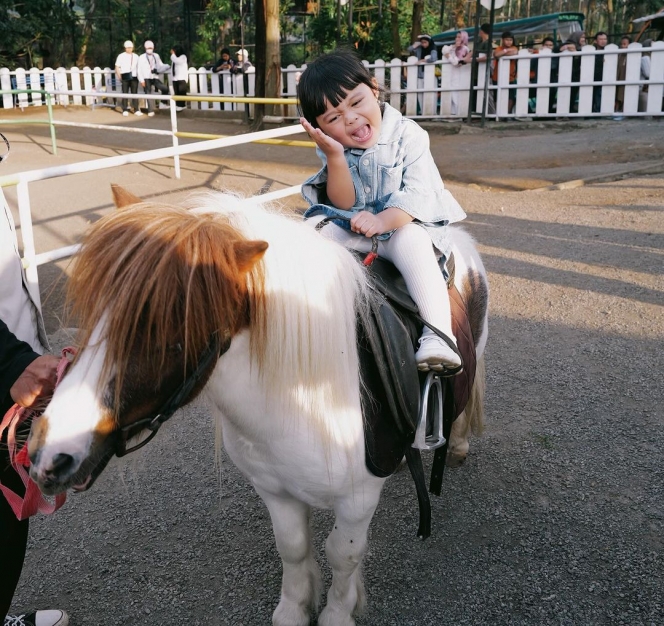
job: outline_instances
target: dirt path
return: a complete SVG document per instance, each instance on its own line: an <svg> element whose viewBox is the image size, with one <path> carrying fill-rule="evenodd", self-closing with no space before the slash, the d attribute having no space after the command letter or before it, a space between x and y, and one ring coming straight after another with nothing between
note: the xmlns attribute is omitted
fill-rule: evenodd
<svg viewBox="0 0 664 626"><path fill-rule="evenodd" d="M472 441L468 464L446 475L442 498L434 500L434 533L424 544L416 539L416 499L406 472L389 480L372 526L365 572L369 605L357 626L494 625L664 624L664 390L661 380L664 346L664 176L656 174L554 191L517 191L654 163L661 158L660 122L599 123L573 129L502 129L430 135L436 160L452 190L468 212L466 227L476 238L489 273L491 291L486 434ZM177 417L134 459L113 462L89 494L73 497L56 517L34 520L24 576L16 597L15 608L61 606L72 612L72 626L211 624L256 626L268 623L279 595L280 569L265 507L226 458L219 477L213 465L212 428L204 408L193 406ZM243 191L296 184L317 167L311 151L249 145L241 150L188 159L182 181L174 181L165 162L31 185L39 250L74 242L88 223L109 210L108 182L122 182L135 193L178 201L197 189L228 184ZM62 160L120 152L136 141L116 134L109 146L85 132L69 137L63 130ZM46 137L11 132L14 170L23 158L38 166L56 161L45 151ZM320 555L332 518L325 512L314 515L315 545ZM44 295L66 269L61 262L41 271ZM56 331L61 289L57 285L48 302L50 332Z"/></svg>

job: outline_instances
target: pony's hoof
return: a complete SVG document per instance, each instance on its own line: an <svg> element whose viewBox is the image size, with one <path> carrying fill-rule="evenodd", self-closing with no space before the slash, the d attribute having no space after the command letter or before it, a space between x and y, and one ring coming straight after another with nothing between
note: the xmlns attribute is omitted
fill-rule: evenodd
<svg viewBox="0 0 664 626"><path fill-rule="evenodd" d="M295 603L282 599L279 603L273 614L272 621L273 626L309 626L310 622L310 616L308 611Z"/></svg>
<svg viewBox="0 0 664 626"><path fill-rule="evenodd" d="M451 468L455 468L459 467L466 461L467 455L465 454L456 454L448 453L446 461L446 465Z"/></svg>
<svg viewBox="0 0 664 626"><path fill-rule="evenodd" d="M352 616L335 609L331 609L328 605L323 611L318 618L318 626L355 626L356 622Z"/></svg>

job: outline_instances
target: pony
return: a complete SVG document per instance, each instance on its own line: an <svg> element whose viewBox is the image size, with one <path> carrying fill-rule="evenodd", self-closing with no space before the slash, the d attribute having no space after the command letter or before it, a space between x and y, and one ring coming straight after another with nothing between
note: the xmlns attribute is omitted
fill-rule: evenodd
<svg viewBox="0 0 664 626"><path fill-rule="evenodd" d="M223 444L230 458L251 482L269 510L277 548L283 563L281 597L271 619L276 626L304 626L318 607L321 579L313 550L309 519L312 506L334 509L335 521L324 548L333 573L326 604L318 616L320 626L350 626L366 602L360 566L367 547L367 532L385 480L366 470L360 380L356 339L356 318L364 314L369 293L366 270L347 249L321 235L298 216L220 193L206 197L193 209L141 202L131 195L128 206L99 220L85 237L68 281L68 301L79 326L78 353L43 414L33 425L28 443L31 477L45 494L89 489L114 454L123 455L145 444L176 409L202 393L216 418L217 452ZM477 371L469 405L453 426L449 456L457 464L467 455L469 430L480 430L483 421L484 351L487 334L487 276L471 236L454 227L455 283L471 306L471 325L476 329ZM132 446L134 436L149 433L149 437Z"/></svg>

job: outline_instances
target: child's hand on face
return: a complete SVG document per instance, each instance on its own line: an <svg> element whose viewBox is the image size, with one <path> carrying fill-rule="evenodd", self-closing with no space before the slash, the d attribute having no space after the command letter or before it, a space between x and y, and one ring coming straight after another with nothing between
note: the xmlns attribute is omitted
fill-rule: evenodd
<svg viewBox="0 0 664 626"><path fill-rule="evenodd" d="M350 222L351 230L356 233L365 235L367 237L372 237L375 235L383 234L385 230L382 221L379 216L368 211L360 211L351 218Z"/></svg>
<svg viewBox="0 0 664 626"><path fill-rule="evenodd" d="M305 119L301 117L300 122L306 131L319 148L321 149L328 159L332 156L343 156L344 148L342 144L327 135L317 128L315 128Z"/></svg>

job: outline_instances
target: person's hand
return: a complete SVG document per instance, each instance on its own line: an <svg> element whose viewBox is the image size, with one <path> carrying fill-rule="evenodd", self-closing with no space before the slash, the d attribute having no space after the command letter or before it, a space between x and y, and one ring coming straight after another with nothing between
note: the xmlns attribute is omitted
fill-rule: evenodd
<svg viewBox="0 0 664 626"><path fill-rule="evenodd" d="M15 403L27 408L32 407L38 399L49 395L53 392L55 385L57 376L56 372L60 359L51 355L43 355L34 360L23 372L15 382L10 389L10 394Z"/></svg>
<svg viewBox="0 0 664 626"><path fill-rule="evenodd" d="M384 230L383 224L381 219L379 216L368 211L360 211L353 216L350 221L351 230L356 233L365 235L367 237L372 237L375 235L383 234Z"/></svg>
<svg viewBox="0 0 664 626"><path fill-rule="evenodd" d="M327 135L317 128L314 128L305 118L301 117L300 122L311 138L323 152L329 160L332 157L339 156L343 157L344 148L342 144Z"/></svg>
<svg viewBox="0 0 664 626"><path fill-rule="evenodd" d="M141 83L140 83L143 88L145 88L145 81L141 81Z"/></svg>

